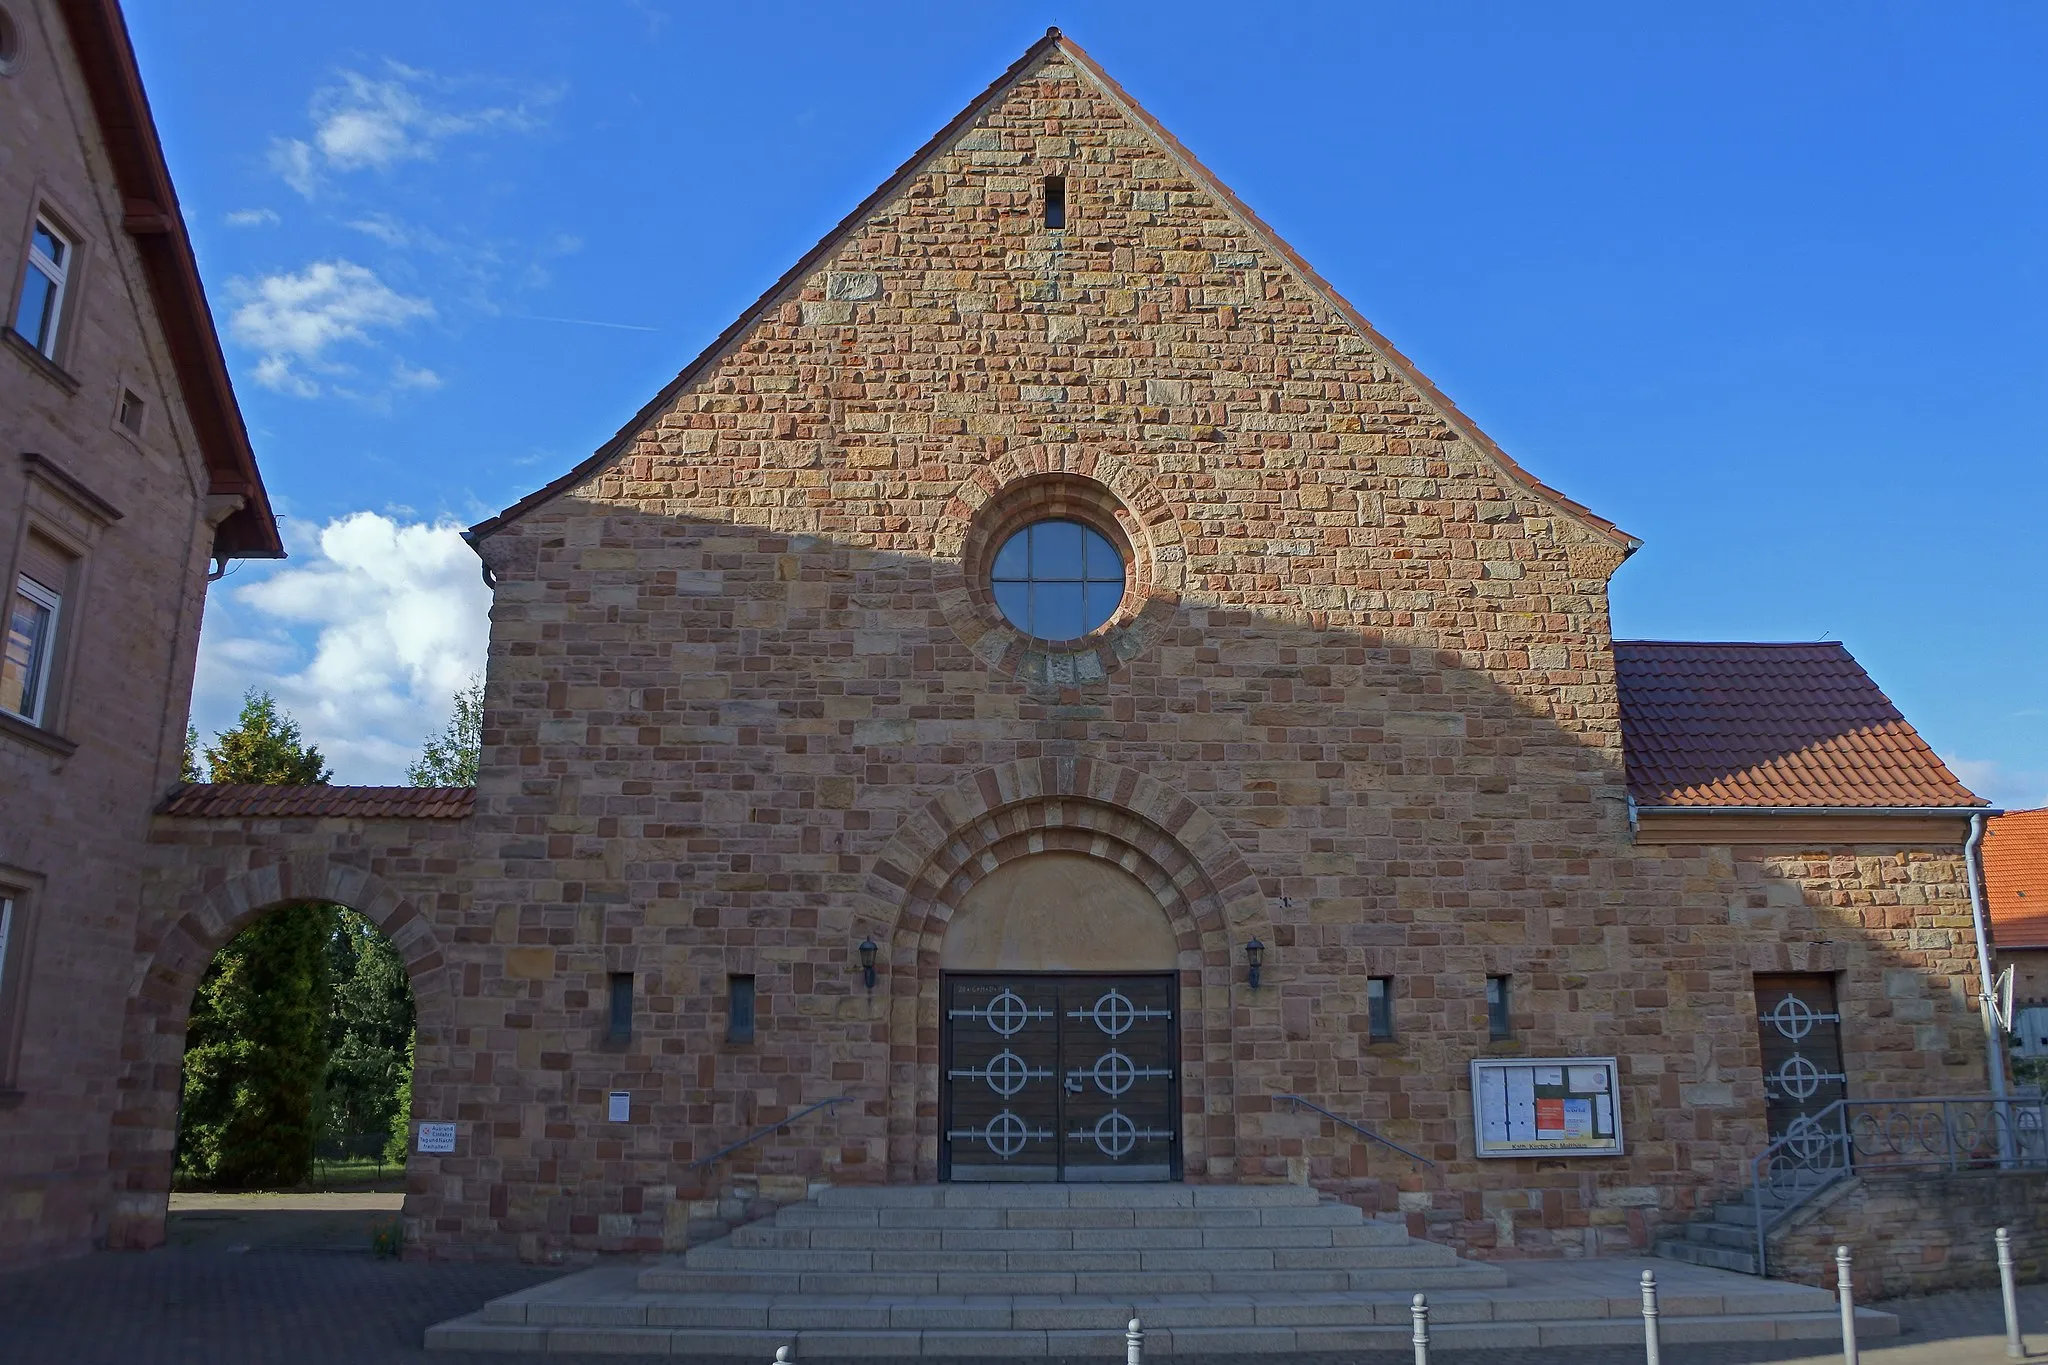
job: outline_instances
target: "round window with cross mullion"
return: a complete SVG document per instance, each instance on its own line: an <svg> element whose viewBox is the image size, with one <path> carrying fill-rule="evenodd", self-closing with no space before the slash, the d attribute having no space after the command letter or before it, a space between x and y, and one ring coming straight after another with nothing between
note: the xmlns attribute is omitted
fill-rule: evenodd
<svg viewBox="0 0 2048 1365"><path fill-rule="evenodd" d="M1038 639L1052 641L1075 639L1089 634L1110 621L1124 596L1126 567L1123 557L1106 537L1078 520L1052 519L1031 524L1011 535L997 552L991 572L991 586L998 609L1014 627Z"/></svg>

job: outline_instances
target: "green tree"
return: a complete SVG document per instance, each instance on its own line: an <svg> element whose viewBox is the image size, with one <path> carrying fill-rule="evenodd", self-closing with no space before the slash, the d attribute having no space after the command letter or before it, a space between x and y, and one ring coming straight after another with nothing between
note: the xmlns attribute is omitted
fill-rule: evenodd
<svg viewBox="0 0 2048 1365"><path fill-rule="evenodd" d="M303 1183L310 1170L319 1127L318 1098L327 1058L328 939L332 936L334 907L309 903L276 910L245 930L216 954L197 992L188 1031L179 1139L179 1164L205 1182L235 1188L277 1187Z"/></svg>
<svg viewBox="0 0 2048 1365"><path fill-rule="evenodd" d="M192 783L202 782L206 780L199 767L199 735L197 726L189 723L181 759L181 781Z"/></svg>
<svg viewBox="0 0 2048 1365"><path fill-rule="evenodd" d="M328 1060L330 1021L329 943L336 933L337 906L302 904L276 909L217 952L196 994L188 1028L179 1142L179 1164L206 1182L236 1187L301 1183L310 1169L320 1124L320 1097ZM329 778L325 762L269 694L252 690L246 695L237 727L220 733L204 752L213 782L319 785Z"/></svg>
<svg viewBox="0 0 2048 1365"><path fill-rule="evenodd" d="M298 724L280 709L271 694L251 688L246 694L236 728L217 734L215 743L204 750L212 782L278 785L315 785L328 783L331 775L317 747L303 745Z"/></svg>
<svg viewBox="0 0 2048 1365"><path fill-rule="evenodd" d="M411 1067L414 1003L404 965L396 946L370 921L353 910L340 909L328 948L328 976L332 986L327 1035L328 1058L323 1093L323 1138L332 1139L386 1135L378 1150L387 1150L394 1135L400 1153L404 1151Z"/></svg>
<svg viewBox="0 0 2048 1365"><path fill-rule="evenodd" d="M421 756L408 770L409 781L416 786L474 786L477 781L482 743L484 678L474 674L468 684L453 694L453 714L444 731L427 739Z"/></svg>

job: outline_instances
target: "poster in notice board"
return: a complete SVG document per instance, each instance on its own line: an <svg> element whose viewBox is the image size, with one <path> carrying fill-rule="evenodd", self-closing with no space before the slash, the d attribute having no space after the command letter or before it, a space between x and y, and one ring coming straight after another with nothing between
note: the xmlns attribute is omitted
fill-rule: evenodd
<svg viewBox="0 0 2048 1365"><path fill-rule="evenodd" d="M1476 1154L1481 1157L1576 1156L1618 1156L1624 1152L1616 1059L1610 1058L1481 1059L1471 1062Z"/></svg>

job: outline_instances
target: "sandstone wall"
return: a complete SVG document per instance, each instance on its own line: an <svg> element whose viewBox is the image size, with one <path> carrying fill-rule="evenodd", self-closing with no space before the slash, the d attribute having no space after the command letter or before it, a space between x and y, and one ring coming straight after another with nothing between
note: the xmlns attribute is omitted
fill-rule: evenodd
<svg viewBox="0 0 2048 1365"><path fill-rule="evenodd" d="M9 598L30 528L80 556L63 588L55 710L37 727L0 715L0 881L26 891L34 928L14 941L27 970L19 1062L10 1078L0 1058L0 1268L88 1251L107 1229L109 1127L133 951L143 842L151 807L177 775L212 536L205 519L208 476L186 414L64 24L47 0L12 4L24 47L18 68L0 81L0 285L11 322L35 205L43 202L79 240L56 363L0 331L0 577ZM146 404L139 434L116 423L124 387Z"/></svg>
<svg viewBox="0 0 2048 1365"><path fill-rule="evenodd" d="M2048 1242L2042 1231L2044 1213L2048 1213L2048 1173L1971 1172L1854 1179L1831 1191L1769 1236L1768 1251L1771 1276L1831 1289L1837 1284L1836 1246L1847 1245L1851 1249L1853 1278L1859 1301L1955 1289L1996 1287L1998 1276L1994 1230L2003 1225L2011 1234L2018 1280L2039 1283L2048 1267Z"/></svg>

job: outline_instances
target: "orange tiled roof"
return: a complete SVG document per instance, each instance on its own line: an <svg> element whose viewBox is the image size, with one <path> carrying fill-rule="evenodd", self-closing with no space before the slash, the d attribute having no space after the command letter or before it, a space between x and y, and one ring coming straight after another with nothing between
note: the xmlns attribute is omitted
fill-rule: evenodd
<svg viewBox="0 0 2048 1365"><path fill-rule="evenodd" d="M195 818L304 817L453 819L467 817L474 809L475 788L455 787L280 785L186 783L174 788L159 808L158 814Z"/></svg>
<svg viewBox="0 0 2048 1365"><path fill-rule="evenodd" d="M1981 851L1987 908L1995 942L1999 948L2048 948L2048 808L2007 813L1989 820Z"/></svg>
<svg viewBox="0 0 2048 1365"><path fill-rule="evenodd" d="M1616 641L1614 646L1628 787L1642 806L1878 807L1979 806L1986 804L1958 782L1845 648L1834 642L1783 644Z"/></svg>

